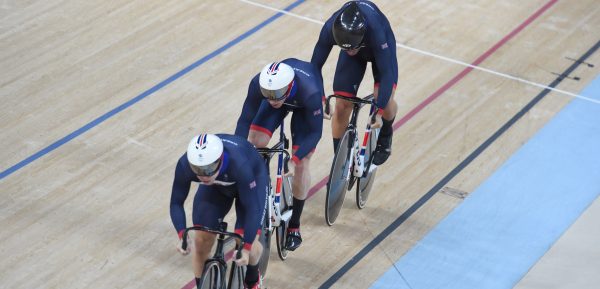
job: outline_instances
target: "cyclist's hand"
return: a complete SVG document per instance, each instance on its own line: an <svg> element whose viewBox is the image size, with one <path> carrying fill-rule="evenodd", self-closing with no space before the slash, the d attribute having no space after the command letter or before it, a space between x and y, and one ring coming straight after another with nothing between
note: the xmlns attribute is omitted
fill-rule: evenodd
<svg viewBox="0 0 600 289"><path fill-rule="evenodd" d="M182 246L182 242L183 241L179 240L176 247L178 252L182 254L184 256L189 254L191 249L192 244L191 241L189 234L187 237L187 249L185 250L183 250Z"/></svg>
<svg viewBox="0 0 600 289"><path fill-rule="evenodd" d="M295 166L295 165L294 161L290 160L288 163L288 169L287 173L284 173L285 178L286 177L290 177L294 176Z"/></svg>
<svg viewBox="0 0 600 289"><path fill-rule="evenodd" d="M249 261L249 251L244 249L244 250L240 251L242 252L241 258L233 261L239 266L244 266L248 265ZM235 257L237 254L237 250L234 255Z"/></svg>
<svg viewBox="0 0 600 289"><path fill-rule="evenodd" d="M329 120L331 119L333 114L334 108L334 107L332 104L329 108L329 113L326 112L325 109L324 109L323 110L323 118ZM324 108L325 108L325 104L323 102L323 108Z"/></svg>
<svg viewBox="0 0 600 289"><path fill-rule="evenodd" d="M383 124L382 119L382 115L376 113L375 118L373 123L373 119L371 116L371 129L376 129L381 128L382 124Z"/></svg>

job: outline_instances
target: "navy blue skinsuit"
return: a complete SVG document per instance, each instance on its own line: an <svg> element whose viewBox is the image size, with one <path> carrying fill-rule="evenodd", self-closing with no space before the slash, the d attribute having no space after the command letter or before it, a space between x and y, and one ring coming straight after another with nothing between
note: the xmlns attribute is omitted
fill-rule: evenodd
<svg viewBox="0 0 600 289"><path fill-rule="evenodd" d="M294 69L295 75L294 79L295 83L283 106L277 109L272 107L262 94L260 90L259 79L259 73L252 79L249 85L247 97L244 103L241 114L238 120L235 134L247 138L250 129L261 131L271 136L274 130L280 125L287 111L292 111L291 125L293 148L295 152L292 159L296 164L316 148L322 134L323 117L322 112L322 101L324 94L320 73L314 66L307 62L292 58L281 61Z"/></svg>
<svg viewBox="0 0 600 289"><path fill-rule="evenodd" d="M224 159L214 185L204 185L191 170L186 154L180 157L176 167L172 190L170 206L170 213L173 224L177 232L181 235L186 226L186 216L184 208L184 202L189 194L191 182L200 182L199 186L194 198L192 218L194 225L200 225L218 229L218 219L224 217L229 211L235 199L237 219L235 229L241 233L246 232L244 236L245 248L249 250L263 223L268 192L268 173L263 159L252 144L245 139L238 136L223 134L216 134L222 139L224 148Z"/></svg>
<svg viewBox="0 0 600 289"><path fill-rule="evenodd" d="M367 1L357 1L359 9L365 18L367 30L363 40L364 47L360 49L357 55L351 56L341 49L335 73L333 87L334 93L344 96L356 96L360 83L363 79L367 63L372 61L372 68L375 81L375 86L379 86L377 105L380 109L385 108L391 97L392 90L396 85L398 77L398 69L396 53L396 41L389 22L385 16L374 3ZM320 35L313 52L311 62L320 72L333 46L336 45L332 30L334 20L350 2L345 4L328 19L321 30Z"/></svg>

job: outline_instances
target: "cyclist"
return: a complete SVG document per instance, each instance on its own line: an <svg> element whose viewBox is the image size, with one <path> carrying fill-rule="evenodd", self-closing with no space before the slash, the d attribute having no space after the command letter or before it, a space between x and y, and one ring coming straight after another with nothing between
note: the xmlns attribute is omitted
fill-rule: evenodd
<svg viewBox="0 0 600 289"><path fill-rule="evenodd" d="M235 228L236 233L243 235L245 244L242 250L242 258L235 261L240 265L247 265L247 272L245 278L245 288L259 288L260 273L258 271L258 264L262 251L262 247L259 238L264 217L268 192L268 173L262 158L253 145L241 137L223 134L201 134L191 139L186 153L180 157L176 167L172 190L170 206L170 213L173 224L181 239L186 226L186 214L184 208L184 202L188 195L191 183L196 181L200 183L194 197L192 217L194 225L200 225L218 229L219 222L229 211L235 200L237 218ZM197 231L194 240L194 246L193 263L197 286L203 270L204 263L208 257L216 237L213 233ZM177 249L184 255L189 254L189 246L187 251L182 250L180 241Z"/></svg>
<svg viewBox="0 0 600 289"><path fill-rule="evenodd" d="M321 71L324 64L333 46L337 44L341 48L334 77L333 88L335 94L343 96L354 97L364 76L367 63L371 62L375 84L373 93L377 100L377 104L379 108L373 128L381 127L373 161L375 165L383 164L391 153L391 146L393 131L392 125L397 111L397 104L393 98L395 90L398 74L396 51L396 41L388 20L375 4L369 1L351 1L346 3L327 20L323 27L313 52L311 62ZM336 101L332 122L332 131L334 150L336 150L341 136L348 124L353 105L346 101Z"/></svg>
<svg viewBox="0 0 600 289"><path fill-rule="evenodd" d="M300 219L310 183L310 174L309 169L311 156L322 135L322 125L323 121L322 104L324 93L320 74L314 66L309 63L294 58L290 58L279 62L268 63L250 82L247 96L237 123L235 134L249 139L249 141L258 147L267 147L273 132L282 122L288 111L292 112L291 124L292 140L292 162L290 162L290 174L294 175L292 186L294 198L292 215L289 222L289 227L285 246L287 250L294 251L300 246L302 239L300 232Z"/></svg>

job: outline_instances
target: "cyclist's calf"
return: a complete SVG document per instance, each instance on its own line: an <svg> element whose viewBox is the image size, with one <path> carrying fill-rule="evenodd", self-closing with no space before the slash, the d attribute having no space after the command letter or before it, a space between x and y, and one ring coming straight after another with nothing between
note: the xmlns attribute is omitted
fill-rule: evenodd
<svg viewBox="0 0 600 289"><path fill-rule="evenodd" d="M310 159L313 153L310 153L306 156L295 165L294 172L294 177L292 185L293 187L292 191L295 198L301 200L305 200L307 196L309 185L310 187Z"/></svg>

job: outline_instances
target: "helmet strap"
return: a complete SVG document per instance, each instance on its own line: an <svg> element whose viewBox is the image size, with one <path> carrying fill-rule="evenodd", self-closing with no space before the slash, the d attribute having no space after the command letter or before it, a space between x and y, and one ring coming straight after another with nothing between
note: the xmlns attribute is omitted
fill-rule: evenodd
<svg viewBox="0 0 600 289"><path fill-rule="evenodd" d="M295 96L297 89L297 85L295 84L295 80L294 80L289 84L288 89L288 93L287 91L288 96L285 98L287 99L289 98L290 99Z"/></svg>
<svg viewBox="0 0 600 289"><path fill-rule="evenodd" d="M228 163L229 159L227 151L223 150L223 155L221 156L222 160L221 161L221 165L218 171L219 173L219 175L225 171L226 171L227 167L228 167Z"/></svg>

